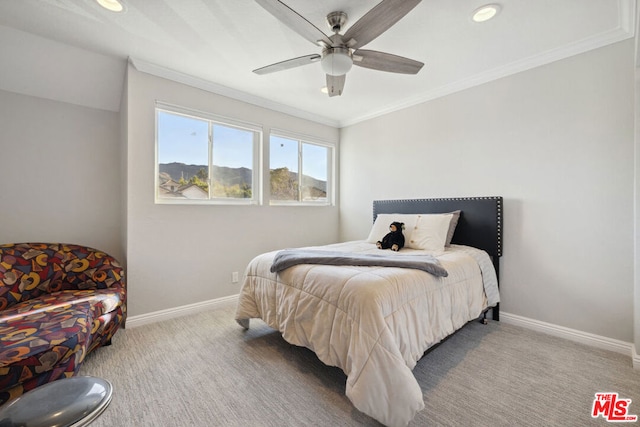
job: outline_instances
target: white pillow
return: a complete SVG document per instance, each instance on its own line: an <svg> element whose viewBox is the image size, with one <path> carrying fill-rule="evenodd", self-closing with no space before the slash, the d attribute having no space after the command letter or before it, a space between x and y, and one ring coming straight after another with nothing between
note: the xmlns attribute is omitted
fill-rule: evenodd
<svg viewBox="0 0 640 427"><path fill-rule="evenodd" d="M412 230L414 229L419 215L415 214L378 214L366 242L375 243L382 240L384 236L390 232L389 227L391 223L395 221L404 223L405 225L403 232L405 239L405 245L406 247L410 239Z"/></svg>
<svg viewBox="0 0 640 427"><path fill-rule="evenodd" d="M418 219L411 234L411 237L405 246L412 248L425 250L438 253L445 251L444 250L450 223L454 214L426 214L424 215L419 215Z"/></svg>

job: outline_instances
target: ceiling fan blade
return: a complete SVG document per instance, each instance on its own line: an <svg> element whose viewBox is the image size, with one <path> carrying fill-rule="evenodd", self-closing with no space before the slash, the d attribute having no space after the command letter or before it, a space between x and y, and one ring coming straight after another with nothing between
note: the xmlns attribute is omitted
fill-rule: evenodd
<svg viewBox="0 0 640 427"><path fill-rule="evenodd" d="M342 95L346 79L346 75L335 76L327 74L326 77L327 88L329 97L338 96Z"/></svg>
<svg viewBox="0 0 640 427"><path fill-rule="evenodd" d="M306 65L320 60L322 55L316 54L311 54L304 56L295 58L283 61L269 65L253 70L253 72L260 75L267 74L288 69Z"/></svg>
<svg viewBox="0 0 640 427"><path fill-rule="evenodd" d="M256 0L257 3L279 20L304 38L317 45L319 40L330 46L332 42L329 37L307 20L285 4L277 0Z"/></svg>
<svg viewBox="0 0 640 427"><path fill-rule="evenodd" d="M407 58L391 54L375 51L358 49L353 54L353 64L362 67L382 71L406 74L416 74L420 71L424 64L424 63Z"/></svg>
<svg viewBox="0 0 640 427"><path fill-rule="evenodd" d="M350 48L356 49L367 44L387 30L419 4L421 0L383 0L350 27L343 36L343 40L345 40Z"/></svg>

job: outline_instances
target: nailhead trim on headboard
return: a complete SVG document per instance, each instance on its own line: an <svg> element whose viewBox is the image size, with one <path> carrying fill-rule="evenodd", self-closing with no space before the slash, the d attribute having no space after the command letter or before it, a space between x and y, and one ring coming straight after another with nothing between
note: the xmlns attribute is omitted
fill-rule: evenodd
<svg viewBox="0 0 640 427"><path fill-rule="evenodd" d="M502 197L492 197L496 200L497 208L497 216L496 220L497 232L497 238L498 256L502 256L502 205L503 201Z"/></svg>

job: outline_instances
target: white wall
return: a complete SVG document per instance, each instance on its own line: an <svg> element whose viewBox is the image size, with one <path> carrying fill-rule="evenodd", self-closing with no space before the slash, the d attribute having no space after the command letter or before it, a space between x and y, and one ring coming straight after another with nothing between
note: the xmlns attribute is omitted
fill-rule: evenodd
<svg viewBox="0 0 640 427"><path fill-rule="evenodd" d="M365 239L371 224L371 202L375 199L500 195L505 198L504 253L501 262L501 308L505 312L627 342L633 341L633 316L634 84L633 41L629 40L505 78L343 129L341 133L341 194L340 219L342 240Z"/></svg>
<svg viewBox="0 0 640 427"><path fill-rule="evenodd" d="M237 294L241 284L231 282L232 272L237 271L242 275L249 261L260 253L285 247L311 245L335 242L338 236L338 207L303 207L161 205L154 204L154 154L155 122L154 109L156 100L262 125L265 138L272 127L316 136L324 140L337 143L339 134L337 129L293 117L140 72L129 65L127 84L127 175L127 263L128 267L129 315L134 316Z"/></svg>
<svg viewBox="0 0 640 427"><path fill-rule="evenodd" d="M120 244L120 147L118 142L119 122L117 113L7 92L0 90L0 243L13 243L30 241L76 243L98 248L122 260L123 254Z"/></svg>
<svg viewBox="0 0 640 427"><path fill-rule="evenodd" d="M635 344L634 367L640 368L640 67L636 67L635 102L635 241L635 248L634 252L635 266L635 275L634 279L635 283L634 290L634 342ZM636 65L640 59L636 57ZM638 52L637 46L635 51Z"/></svg>

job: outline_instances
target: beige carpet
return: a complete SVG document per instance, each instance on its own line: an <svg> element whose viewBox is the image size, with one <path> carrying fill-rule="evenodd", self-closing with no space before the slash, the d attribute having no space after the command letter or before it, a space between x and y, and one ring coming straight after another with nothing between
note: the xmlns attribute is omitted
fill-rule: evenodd
<svg viewBox="0 0 640 427"><path fill-rule="evenodd" d="M114 385L114 397L109 407L91 427L136 426L380 426L375 421L355 409L344 395L345 377L341 370L323 365L311 351L287 344L279 334L257 320L252 320L251 329L245 332L233 319L235 305L226 302L214 310L154 324L118 331L112 344L89 355L79 374L107 378ZM413 370L424 392L426 408L417 415L409 426L575 426L612 425L602 418L592 419L591 410L595 392L618 392L621 398L632 399L629 413L640 415L640 371L632 369L630 357L586 346L500 322L490 322L487 326L473 321L423 358Z"/></svg>

